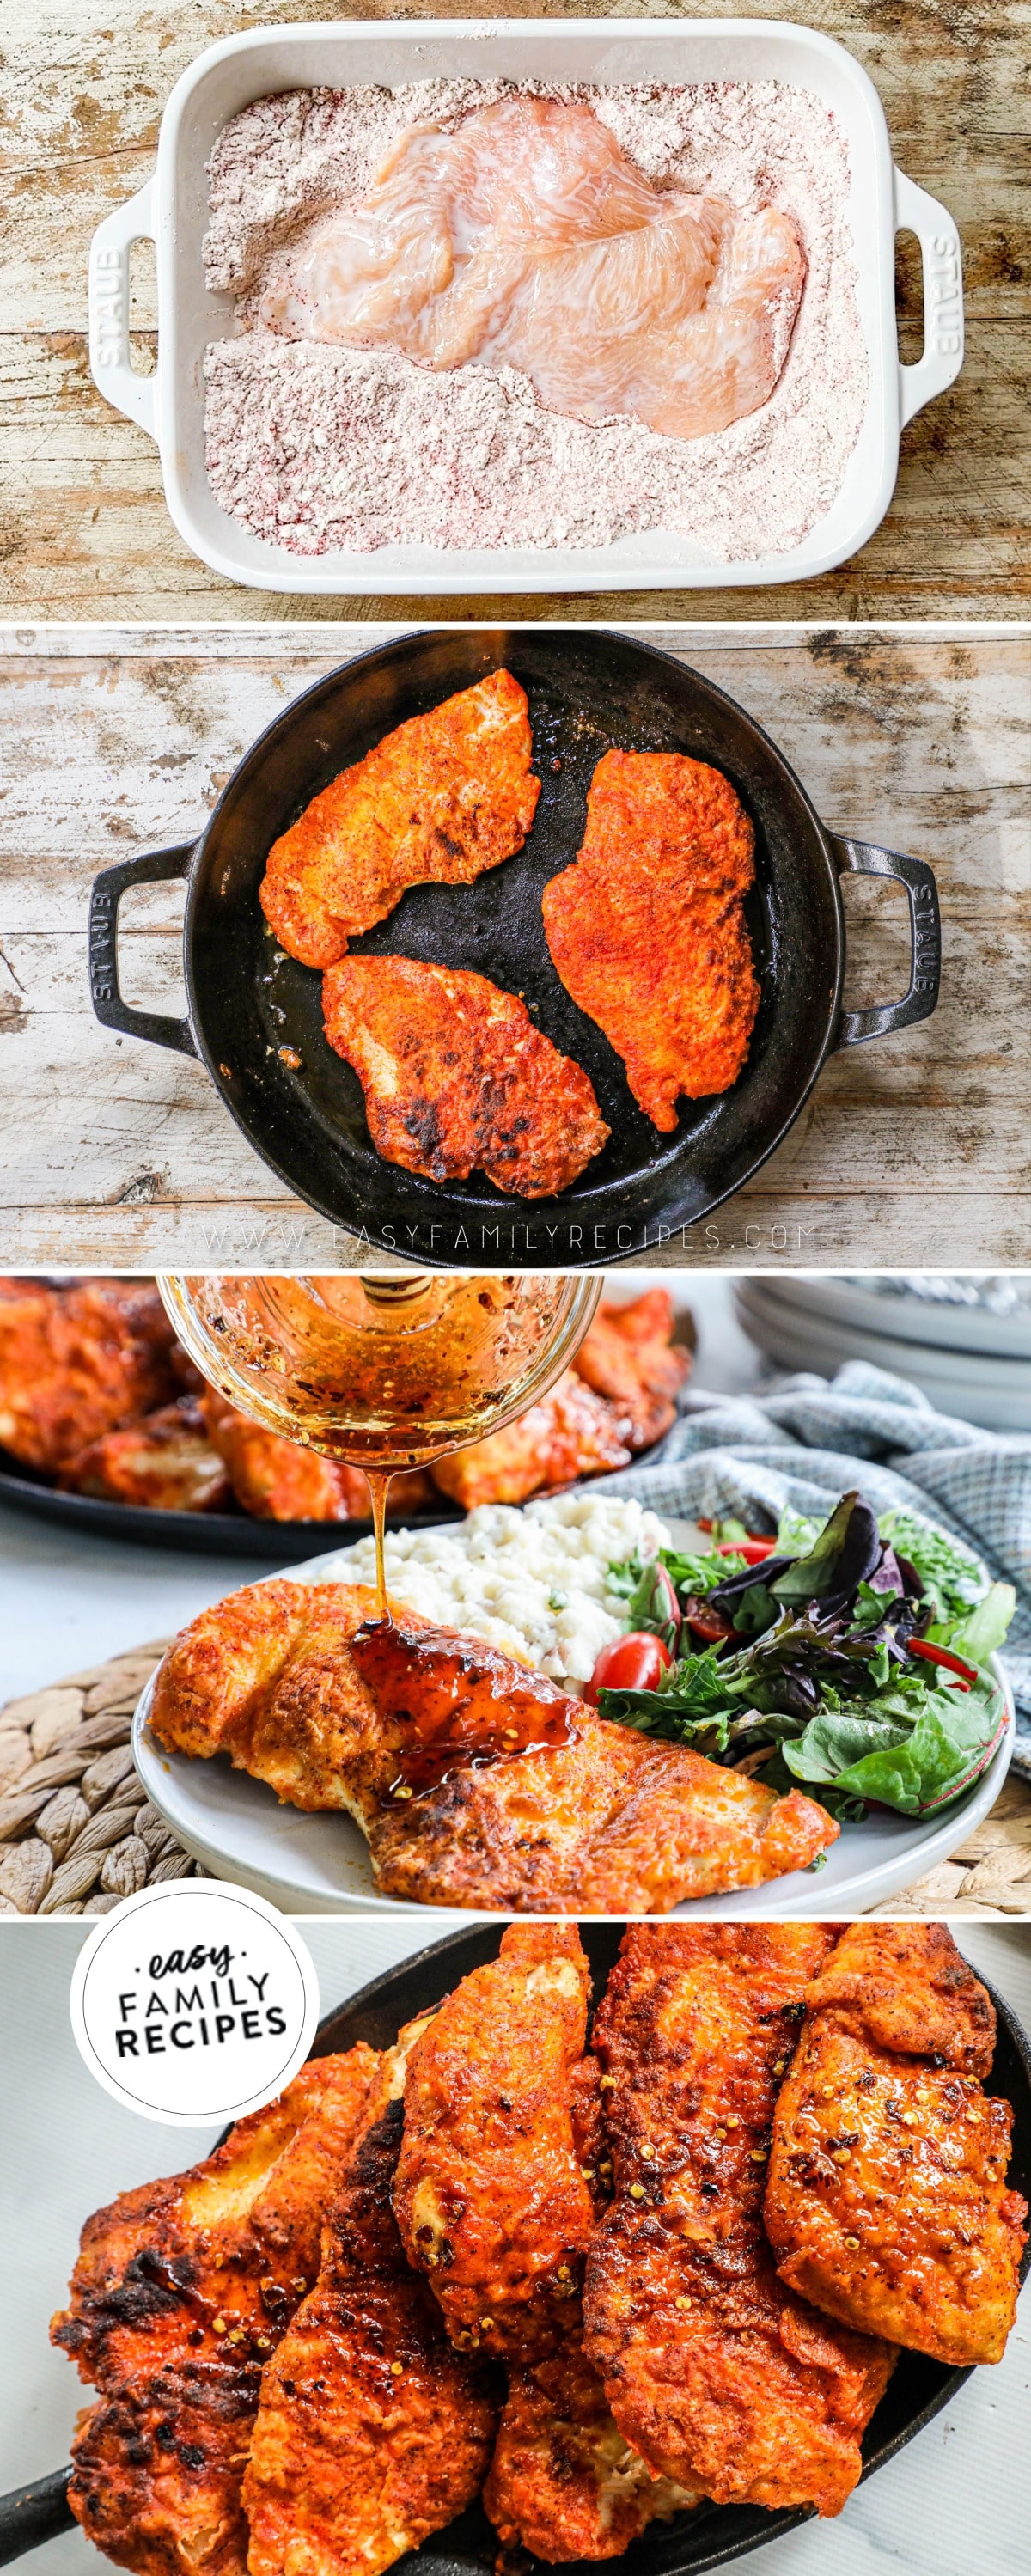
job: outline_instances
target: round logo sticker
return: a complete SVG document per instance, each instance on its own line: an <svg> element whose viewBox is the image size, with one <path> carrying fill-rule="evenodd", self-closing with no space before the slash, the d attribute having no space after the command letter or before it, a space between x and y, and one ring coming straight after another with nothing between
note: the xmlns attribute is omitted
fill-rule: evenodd
<svg viewBox="0 0 1031 2576"><path fill-rule="evenodd" d="M146 1888L99 1922L78 1956L71 1986L71 2019L77 2045L90 2071L115 2099L146 2117L176 2126L235 2120L266 2105L292 2080L308 2054L318 2015L318 1984L310 1952L291 1921L254 1893L212 1881L181 1880Z"/></svg>

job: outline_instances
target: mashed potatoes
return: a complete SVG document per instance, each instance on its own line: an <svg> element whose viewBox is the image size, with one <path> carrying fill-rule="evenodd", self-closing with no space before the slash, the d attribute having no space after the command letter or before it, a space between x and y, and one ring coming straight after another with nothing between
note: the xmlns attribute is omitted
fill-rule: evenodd
<svg viewBox="0 0 1031 2576"><path fill-rule="evenodd" d="M670 1542L664 1522L637 1502L613 1492L578 1491L515 1508L504 1505L480 1505L461 1526L390 1532L386 1542L387 1578L392 1598L442 1625L471 1630L563 1683L588 1681L599 1651L625 1627L623 1604L608 1591L608 1567L637 1553L645 1559ZM375 1582L374 1542L367 1538L317 1559L317 1574L323 1580ZM299 1579L311 1580L314 1567L294 1569Z"/></svg>

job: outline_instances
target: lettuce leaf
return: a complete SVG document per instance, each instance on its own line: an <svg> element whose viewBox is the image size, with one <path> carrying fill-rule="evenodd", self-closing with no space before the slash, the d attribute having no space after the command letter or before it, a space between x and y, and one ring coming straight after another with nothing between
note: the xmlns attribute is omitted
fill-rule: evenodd
<svg viewBox="0 0 1031 2576"><path fill-rule="evenodd" d="M927 1633L930 1642L944 1645L981 1670L987 1665L989 1656L1002 1647L1016 1608L1016 1593L1011 1585L994 1582L983 1599L961 1619L933 1624Z"/></svg>
<svg viewBox="0 0 1031 2576"><path fill-rule="evenodd" d="M809 1554L824 1523L819 1519L806 1516L787 1506L781 1515L776 1534L776 1553L800 1556Z"/></svg>
<svg viewBox="0 0 1031 2576"><path fill-rule="evenodd" d="M655 1585L655 1558L643 1564L639 1556L608 1565L607 1590L626 1603L626 1613L631 1630L644 1632L654 1629L661 1634L665 1621L652 1608ZM659 1550L658 1561L666 1570L679 1595L704 1596L746 1563L743 1557L719 1557L715 1552L704 1555L684 1554L671 1549Z"/></svg>
<svg viewBox="0 0 1031 2576"><path fill-rule="evenodd" d="M689 1653L668 1668L655 1690L624 1690L602 1688L598 1694L599 1713L607 1718L679 1739L684 1729L721 1713L733 1714L732 1696L714 1647L697 1654Z"/></svg>
<svg viewBox="0 0 1031 2576"><path fill-rule="evenodd" d="M879 1714L876 1703L868 1709L819 1714L796 1742L783 1745L783 1760L797 1781L828 1787L840 1796L874 1802L911 1816L947 1804L969 1786L985 1766L999 1734L1005 1710L1002 1696L991 1684L962 1694L949 1689L923 1691L923 1705L912 1724Z"/></svg>
<svg viewBox="0 0 1031 2576"><path fill-rule="evenodd" d="M973 1606L986 1591L986 1578L978 1559L958 1541L901 1508L895 1508L882 1515L878 1524L881 1537L913 1565L937 1619L960 1613Z"/></svg>
<svg viewBox="0 0 1031 2576"><path fill-rule="evenodd" d="M796 1779L815 1783L838 1784L843 1774L876 1751L891 1750L910 1741L912 1729L897 1720L874 1718L868 1713L845 1709L836 1713L824 1709L812 1719L797 1742L783 1746L784 1758Z"/></svg>
<svg viewBox="0 0 1031 2576"><path fill-rule="evenodd" d="M883 1549L873 1512L857 1491L852 1491L841 1498L807 1555L797 1557L769 1586L775 1599L789 1607L815 1600L850 1597L877 1567Z"/></svg>

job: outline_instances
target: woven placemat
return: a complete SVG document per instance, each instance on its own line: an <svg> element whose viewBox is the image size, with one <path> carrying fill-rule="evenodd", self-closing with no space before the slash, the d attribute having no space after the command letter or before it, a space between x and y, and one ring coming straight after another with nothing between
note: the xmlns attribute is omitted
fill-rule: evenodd
<svg viewBox="0 0 1031 2576"><path fill-rule="evenodd" d="M146 1796L134 1767L130 1745L131 1718L141 1691L169 1641L163 1638L0 1707L0 1914L55 1917L104 1915L145 1885L172 1878L209 1875L190 1859Z"/></svg>
<svg viewBox="0 0 1031 2576"><path fill-rule="evenodd" d="M211 1875L190 1859L144 1792L133 1765L129 1742L133 1709L168 1642L162 1638L0 1708L0 1915L103 1915L143 1885L174 1877ZM1031 1785L1012 1776L989 1814L948 1861L942 1862L894 1900L869 1910L883 1916L970 1915L993 1921L1031 1914Z"/></svg>

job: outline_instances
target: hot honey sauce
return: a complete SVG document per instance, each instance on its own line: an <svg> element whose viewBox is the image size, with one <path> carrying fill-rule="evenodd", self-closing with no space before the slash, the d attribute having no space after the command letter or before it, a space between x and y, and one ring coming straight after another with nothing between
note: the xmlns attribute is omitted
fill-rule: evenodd
<svg viewBox="0 0 1031 2576"><path fill-rule="evenodd" d="M397 1772L386 1794L402 1801L437 1789L455 1769L479 1768L513 1755L565 1746L575 1739L576 1703L545 1678L529 1671L513 1689L511 1661L477 1638L462 1639L450 1631L421 1627L414 1629L389 1621L366 1622L353 1639L351 1652L381 1714L403 1732Z"/></svg>
<svg viewBox="0 0 1031 2576"><path fill-rule="evenodd" d="M365 1276L249 1276L213 1274L158 1279L162 1295L183 1344L201 1371L237 1409L276 1434L362 1469L369 1482L376 1548L379 1617L389 1623L384 1561L384 1524L390 1475L421 1466L503 1427L533 1404L559 1376L583 1338L601 1292L601 1283L561 1274L550 1276L472 1274L454 1277L416 1272Z"/></svg>

